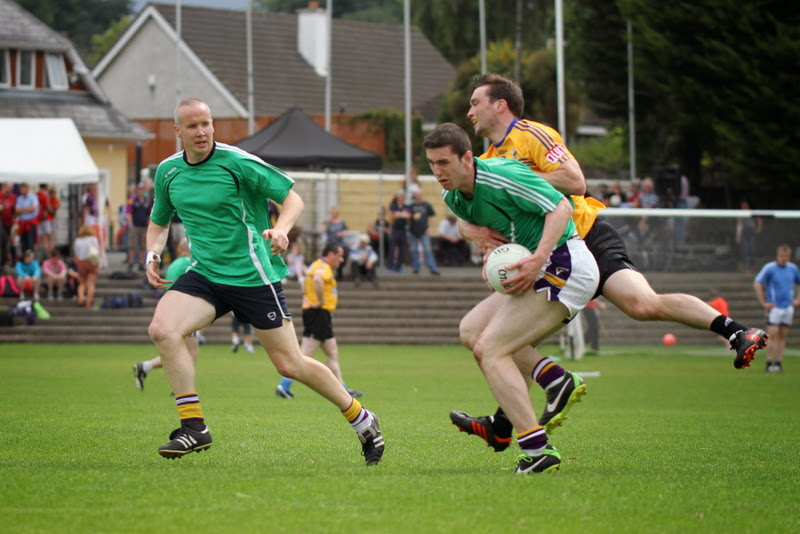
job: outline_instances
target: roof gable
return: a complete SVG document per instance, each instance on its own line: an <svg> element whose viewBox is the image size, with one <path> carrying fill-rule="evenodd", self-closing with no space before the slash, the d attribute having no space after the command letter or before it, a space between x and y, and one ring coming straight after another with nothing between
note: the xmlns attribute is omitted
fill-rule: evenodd
<svg viewBox="0 0 800 534"><path fill-rule="evenodd" d="M332 43L332 77L331 100L333 111L356 113L379 108L404 109L404 56L403 27L334 19ZM299 107L315 115L325 111L325 78L318 75L297 51L298 17L294 15L257 11L252 13L254 99L256 115L279 115L291 107ZM239 104L245 110L248 102L247 78L246 12L185 6L181 9L181 38L188 48ZM449 87L455 75L454 69L416 28L411 30L412 66L412 110L434 114L429 102L437 101ZM175 36L175 5L151 3L142 12L126 34L94 70L99 79L107 66L115 60L143 22L143 17L157 16ZM186 88L195 92L200 88Z"/></svg>
<svg viewBox="0 0 800 534"><path fill-rule="evenodd" d="M52 51L65 51L71 47L70 41L56 32L29 12L11 0L0 0L0 47L15 48L33 48Z"/></svg>

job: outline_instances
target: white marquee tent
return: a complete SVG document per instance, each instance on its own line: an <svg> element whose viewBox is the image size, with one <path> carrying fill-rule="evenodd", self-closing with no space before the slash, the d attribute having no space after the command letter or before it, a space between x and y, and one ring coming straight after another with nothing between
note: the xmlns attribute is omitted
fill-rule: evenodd
<svg viewBox="0 0 800 534"><path fill-rule="evenodd" d="M86 147L72 119L66 118L38 119L30 118L0 119L0 181L18 183L22 182L39 183L70 184L98 182L99 172Z"/></svg>

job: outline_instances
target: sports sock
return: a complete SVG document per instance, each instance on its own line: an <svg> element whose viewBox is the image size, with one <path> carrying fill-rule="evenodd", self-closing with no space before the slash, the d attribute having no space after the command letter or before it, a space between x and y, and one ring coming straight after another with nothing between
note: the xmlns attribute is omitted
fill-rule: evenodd
<svg viewBox="0 0 800 534"><path fill-rule="evenodd" d="M293 379L291 379L283 377L280 382L279 386L285 391L289 391L293 383Z"/></svg>
<svg viewBox="0 0 800 534"><path fill-rule="evenodd" d="M501 438L510 438L512 434L513 426L501 407L498 407L496 413L491 418L491 426L496 435Z"/></svg>
<svg viewBox="0 0 800 534"><path fill-rule="evenodd" d="M175 397L175 401L178 409L179 418L182 426L198 431L203 430L205 426L203 414L199 399L196 393L189 393Z"/></svg>
<svg viewBox="0 0 800 534"><path fill-rule="evenodd" d="M238 336L232 336L232 342L231 340L232 345L237 345L241 342L240 341Z"/></svg>
<svg viewBox="0 0 800 534"><path fill-rule="evenodd" d="M367 410L362 407L358 400L353 399L350 407L342 411L342 413L357 433L362 431L372 423L372 416Z"/></svg>
<svg viewBox="0 0 800 534"><path fill-rule="evenodd" d="M148 361L144 361L142 364L142 368L145 373L149 373L153 368L152 362Z"/></svg>
<svg viewBox="0 0 800 534"><path fill-rule="evenodd" d="M565 370L559 366L549 358L545 357L536 365L531 375L531 376L539 385L543 389L548 389L561 382L565 374Z"/></svg>
<svg viewBox="0 0 800 534"><path fill-rule="evenodd" d="M712 322L710 326L710 330L726 339L730 339L735 333L742 330L747 330L744 326L736 322L730 318L723 315L718 315Z"/></svg>
<svg viewBox="0 0 800 534"><path fill-rule="evenodd" d="M548 442L548 440L544 429L542 426L538 426L517 435L517 442L522 450L533 457L538 456L542 454Z"/></svg>

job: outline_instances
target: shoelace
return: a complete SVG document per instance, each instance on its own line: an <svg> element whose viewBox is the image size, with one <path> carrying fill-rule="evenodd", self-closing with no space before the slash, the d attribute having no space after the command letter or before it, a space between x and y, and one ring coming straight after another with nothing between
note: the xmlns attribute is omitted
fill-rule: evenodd
<svg viewBox="0 0 800 534"><path fill-rule="evenodd" d="M507 470L515 470L519 462L523 460L531 461L534 459L530 455L523 451L519 453L515 459L515 463L509 467L503 467L500 469Z"/></svg>

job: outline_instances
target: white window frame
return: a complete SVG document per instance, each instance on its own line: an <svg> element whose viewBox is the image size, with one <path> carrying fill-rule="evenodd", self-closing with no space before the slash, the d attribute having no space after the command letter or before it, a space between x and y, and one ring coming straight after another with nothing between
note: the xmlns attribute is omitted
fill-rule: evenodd
<svg viewBox="0 0 800 534"><path fill-rule="evenodd" d="M45 60L47 83L49 88L57 90L64 90L68 89L69 85L64 59L62 53L51 53L49 52L45 54Z"/></svg>
<svg viewBox="0 0 800 534"><path fill-rule="evenodd" d="M0 49L0 87L10 87L11 82L10 71L10 55L8 49Z"/></svg>
<svg viewBox="0 0 800 534"><path fill-rule="evenodd" d="M36 52L33 50L19 50L17 56L17 82L16 87L24 89L34 89L36 85ZM30 73L31 83L23 85L22 81L23 58L29 55L30 59Z"/></svg>

